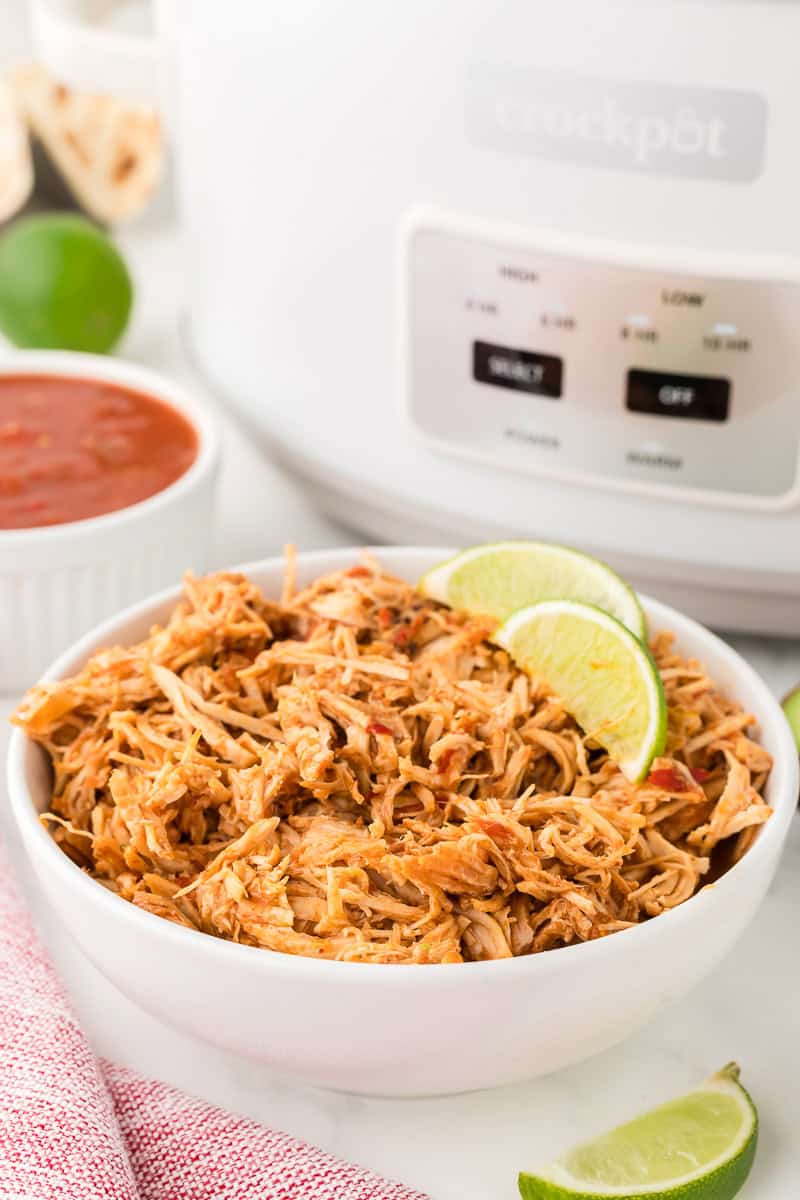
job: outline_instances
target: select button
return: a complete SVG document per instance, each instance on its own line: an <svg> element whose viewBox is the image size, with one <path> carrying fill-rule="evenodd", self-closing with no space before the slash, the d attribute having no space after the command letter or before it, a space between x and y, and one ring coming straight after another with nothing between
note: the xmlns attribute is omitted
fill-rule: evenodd
<svg viewBox="0 0 800 1200"><path fill-rule="evenodd" d="M629 411L655 415L720 422L726 421L728 417L731 387L729 379L716 377L688 375L637 369L628 371L627 383L626 406Z"/></svg>
<svg viewBox="0 0 800 1200"><path fill-rule="evenodd" d="M519 349L514 349L478 341L473 344L473 376L476 381L483 383L555 399L560 398L562 391L563 365L560 358Z"/></svg>

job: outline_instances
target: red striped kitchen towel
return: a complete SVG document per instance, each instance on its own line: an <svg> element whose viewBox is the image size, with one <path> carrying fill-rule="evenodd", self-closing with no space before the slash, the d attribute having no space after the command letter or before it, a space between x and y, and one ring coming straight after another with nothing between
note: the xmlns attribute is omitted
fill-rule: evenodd
<svg viewBox="0 0 800 1200"><path fill-rule="evenodd" d="M0 848L0 1200L425 1200L418 1194L285 1135L233 1115L121 1067L96 1061L11 879L7 857Z"/></svg>

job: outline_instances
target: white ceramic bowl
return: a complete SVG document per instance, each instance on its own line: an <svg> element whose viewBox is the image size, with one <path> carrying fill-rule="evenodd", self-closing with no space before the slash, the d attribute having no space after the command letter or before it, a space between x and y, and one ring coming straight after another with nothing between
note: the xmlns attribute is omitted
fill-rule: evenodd
<svg viewBox="0 0 800 1200"><path fill-rule="evenodd" d="M77 638L120 609L175 581L185 569L204 570L212 525L214 493L219 455L219 439L215 423L202 402L184 388L141 366L102 356L52 351L6 352L0 359L0 375L27 374L79 377L121 385L160 399L186 416L198 434L198 455L187 471L169 487L135 505L88 520L38 528L0 531L0 691L20 690L35 681L49 663Z"/></svg>
<svg viewBox="0 0 800 1200"><path fill-rule="evenodd" d="M44 753L15 730L9 751L9 785L13 811L42 887L75 939L103 974L143 1008L183 1032L266 1063L300 1081L350 1092L401 1096L441 1094L488 1087L556 1070L619 1042L714 969L754 915L774 873L798 796L798 755L780 708L764 683L738 654L695 622L648 599L644 604L653 626L675 630L681 650L702 659L719 685L759 716L762 741L776 759L766 794L775 811L748 853L731 871L680 907L645 924L597 941L519 959L450 965L400 966L317 961L237 945L181 928L122 901L83 873L59 850L37 818L48 805L49 772ZM72 647L47 674L51 679L75 672L97 646L142 638L152 623L164 618L177 597L174 589L126 611ZM413 581L446 553L427 549L382 549L377 552L386 568ZM300 582L353 562L355 551L337 550L299 556ZM270 594L279 594L283 563L275 559L242 568Z"/></svg>

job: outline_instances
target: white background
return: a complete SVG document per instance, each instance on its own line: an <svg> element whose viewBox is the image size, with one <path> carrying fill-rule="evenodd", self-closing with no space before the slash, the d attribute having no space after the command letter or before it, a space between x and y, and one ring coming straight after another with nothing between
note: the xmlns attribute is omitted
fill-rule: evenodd
<svg viewBox="0 0 800 1200"><path fill-rule="evenodd" d="M75 1006L99 1052L407 1182L441 1200L512 1200L518 1169L543 1163L567 1145L689 1087L733 1057L740 1061L762 1117L761 1150L744 1200L791 1200L800 1184L800 953L800 821L796 820L780 873L754 925L714 977L617 1049L555 1076L499 1091L431 1101L384 1101L324 1094L274 1079L264 1069L169 1031L127 1002L77 951L66 932L38 901L13 831L4 825L40 927L71 990ZM314 511L298 485L264 460L246 438L223 416L226 446L212 565L218 566L279 552L286 539L306 549L359 541ZM127 356L192 378L177 333L181 301L178 250L173 228L151 218L148 226L126 234L121 241L136 276L138 307L125 350ZM737 645L755 662L779 695L800 677L800 644L763 639L737 639ZM0 0L0 66L26 52L23 0ZM0 716L11 710L11 698L0 699ZM586 996L587 1021L591 1019L591 995Z"/></svg>

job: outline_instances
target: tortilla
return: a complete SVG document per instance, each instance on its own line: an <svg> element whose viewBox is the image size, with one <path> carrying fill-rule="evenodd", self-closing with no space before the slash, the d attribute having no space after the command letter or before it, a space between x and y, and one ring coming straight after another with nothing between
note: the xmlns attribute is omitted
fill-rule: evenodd
<svg viewBox="0 0 800 1200"><path fill-rule="evenodd" d="M26 129L15 108L9 89L0 80L0 222L6 221L22 208L30 195L33 185L33 168Z"/></svg>
<svg viewBox="0 0 800 1200"><path fill-rule="evenodd" d="M164 156L164 138L159 116L151 107L127 103L110 96L78 91L58 82L42 66L30 65L16 69L10 76L10 87L15 104L31 135L76 204L90 216L102 223L116 223L131 219L144 208L160 181Z"/></svg>

